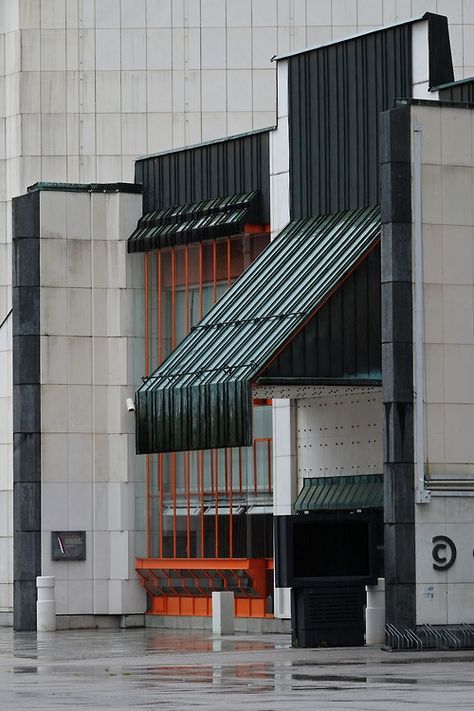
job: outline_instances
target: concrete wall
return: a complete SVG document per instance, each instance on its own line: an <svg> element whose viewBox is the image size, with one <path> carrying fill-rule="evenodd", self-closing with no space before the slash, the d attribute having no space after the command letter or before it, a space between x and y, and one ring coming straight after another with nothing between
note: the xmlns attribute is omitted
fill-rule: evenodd
<svg viewBox="0 0 474 711"><path fill-rule="evenodd" d="M449 16L456 79L474 74L474 10L471 0L297 0L113 0L4 0L0 5L0 325L11 308L11 198L36 181L104 181L131 180L134 156L267 126L275 124L275 68L269 57L410 17L430 9ZM2 359L0 394L1 409L10 412L11 380L4 376L11 368L11 337L7 320L0 328ZM0 492L11 491L12 433L4 418L0 427ZM1 564L0 586L12 580L10 563ZM0 598L0 610L8 607L9 596ZM273 172L283 174L282 166L274 163ZM274 225L284 221L285 206ZM281 191L273 196L277 205Z"/></svg>
<svg viewBox="0 0 474 711"><path fill-rule="evenodd" d="M447 624L474 621L474 497L474 439L471 432L474 419L474 381L472 375L474 359L474 229L473 196L474 164L472 145L474 118L472 110L430 106L411 108L412 126L419 124L422 134L422 208L424 295L424 353L426 370L425 421L426 452L425 470L432 493L431 503L416 506L416 549L417 623ZM439 535L449 536L458 550L453 566L445 570L434 570L433 538ZM449 561L452 552L445 546L440 554Z"/></svg>
<svg viewBox="0 0 474 711"><path fill-rule="evenodd" d="M145 597L134 570L135 548L135 487L134 414L127 411L125 399L133 395L138 380L133 364L143 362L143 255L126 255L126 241L141 213L141 196L137 194L45 191L40 194L40 264L41 453L42 574L56 576L57 614L121 614L145 611ZM52 562L51 557L51 530L86 530L87 558L82 562Z"/></svg>

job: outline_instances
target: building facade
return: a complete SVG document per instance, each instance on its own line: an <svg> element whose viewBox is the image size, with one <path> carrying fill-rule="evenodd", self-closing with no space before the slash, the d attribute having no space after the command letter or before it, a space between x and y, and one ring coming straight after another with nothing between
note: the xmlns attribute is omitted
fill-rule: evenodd
<svg viewBox="0 0 474 711"><path fill-rule="evenodd" d="M411 428L414 384L410 378L409 318L402 325L385 321L401 298L410 314L412 272L400 275L398 257L383 251L381 276L377 276L377 246L367 225L383 224L383 236L419 230L419 218L408 207L415 149L405 145L414 126L435 115L432 106L416 109L413 99L469 101L469 83L436 89L453 81L449 41L435 16L286 57L285 52L369 27L362 24L364 6L283 8L283 2L260 18L260 3L173 3L171 15L151 2L130 13L125 2L76 9L62 3L20 4L17 15L10 7L11 36L4 37L18 61L5 79L15 112L7 122L8 150L21 143L17 154L5 157L7 199L24 192L27 184L41 182L13 205L13 228L6 222L5 254L14 231L13 319L9 316L8 275L2 353L7 375L10 361L10 339L14 339L13 426L6 426L2 445L3 500L8 513L15 487L15 512L5 516L3 610L12 610L12 581L15 580L16 627L32 626L31 603L37 573L56 575L61 617L141 614L147 608L137 568L152 599L147 609L157 614L208 614L209 579L231 581L241 592L238 615L290 617L288 590L276 588L272 601L272 545L268 534L271 498L276 516L291 513L306 478L385 473L385 560L406 560L406 567L386 570L389 619L395 626L413 628L425 621L443 625L459 622L446 605L443 621L429 617L429 602L464 594L463 588L437 588L452 581L417 576L427 560L427 523L444 529L460 517L466 518L461 537L466 538L470 514L456 509L468 484L450 490L443 476L469 480L469 465L454 456L451 443L449 460L431 455L424 475L438 473L445 517L425 513L438 507L439 492L431 503L415 505L410 489L415 464L415 434ZM293 342L291 328L273 352L262 382L240 398L242 432L214 437L210 431L186 450L174 434L167 451L149 447L149 456L134 457L134 415L124 407L143 375L144 388L173 348L190 332L195 339L197 322L286 224L381 205L381 217L365 214L363 250L341 265L343 276L357 266L345 296L328 293L304 308L310 321L299 338L309 345L320 341L318 364L297 373L299 381L292 390L296 354L305 344ZM355 353L341 364L336 357L342 346L334 335L348 314L336 315L355 289L363 314L355 336ZM276 124L273 130L137 162L136 182L143 185L143 195L131 184L133 159L138 154ZM62 533L85 531L86 560L54 560ZM462 35L468 48L469 8L449 8L451 40ZM441 400L426 405L429 451L429 418L466 404ZM452 41L454 64L458 78L468 74L468 51L460 68L460 41ZM458 166L446 148L442 164L424 150L427 166ZM402 11L387 2L380 22L393 22ZM400 442L400 411L414 439ZM6 374L2 402L7 415L12 392ZM151 214L168 208L187 208L177 216ZM65 40L64 66L56 66L63 54L50 49ZM379 149L377 137L380 113L386 126ZM426 489L425 477L417 470L421 500ZM340 428L355 428L364 435L355 439ZM141 428L143 408L137 398L137 427ZM403 392L390 390L389 371ZM30 162L26 142L37 138ZM323 333L333 333L329 356ZM313 458L309 450L318 446L325 457ZM210 216L207 225L182 225ZM470 112L459 108L453 126ZM238 175L239 160L253 169ZM253 164L252 141L262 154ZM209 200L223 200L219 205L195 205ZM15 537L15 572L13 573L12 538ZM445 234L441 216L435 232ZM232 48L250 47L238 57Z"/></svg>

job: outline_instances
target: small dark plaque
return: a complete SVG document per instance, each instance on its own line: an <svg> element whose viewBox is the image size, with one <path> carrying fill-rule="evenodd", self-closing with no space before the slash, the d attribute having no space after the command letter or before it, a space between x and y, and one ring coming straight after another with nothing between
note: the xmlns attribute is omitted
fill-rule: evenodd
<svg viewBox="0 0 474 711"><path fill-rule="evenodd" d="M86 559L86 531L51 531L51 554L53 562L62 560L69 561L81 561Z"/></svg>

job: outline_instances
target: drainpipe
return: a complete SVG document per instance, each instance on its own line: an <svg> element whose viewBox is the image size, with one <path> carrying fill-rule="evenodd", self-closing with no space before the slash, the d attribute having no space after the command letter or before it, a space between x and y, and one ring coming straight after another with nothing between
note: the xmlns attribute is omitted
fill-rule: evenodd
<svg viewBox="0 0 474 711"><path fill-rule="evenodd" d="M417 478L415 496L416 503L422 504L431 502L431 493L425 486L425 378L424 345L423 274L422 225L422 186L421 182L422 162L421 150L422 128L421 124L414 124L414 202L413 206L414 218L414 276L415 280L414 301L415 363L415 419L416 425L415 458L416 474Z"/></svg>

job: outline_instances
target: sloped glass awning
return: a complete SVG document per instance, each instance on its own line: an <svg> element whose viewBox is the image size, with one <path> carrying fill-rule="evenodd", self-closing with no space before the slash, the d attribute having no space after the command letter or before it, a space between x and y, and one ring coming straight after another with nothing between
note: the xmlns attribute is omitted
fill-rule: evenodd
<svg viewBox="0 0 474 711"><path fill-rule="evenodd" d="M291 222L231 287L156 371L146 380L136 393L136 441L137 453L176 451L250 445L252 441L252 387L258 385L260 376L267 366L309 321L380 241L380 211L377 206Z"/></svg>
<svg viewBox="0 0 474 711"><path fill-rule="evenodd" d="M326 510L348 510L374 508L383 508L383 474L370 474L368 475L356 475L310 478L303 479L303 487L297 497L294 507L296 513Z"/></svg>
<svg viewBox="0 0 474 711"><path fill-rule="evenodd" d="M128 240L128 253L139 252L145 252L154 249L240 233L244 230L244 225L255 218L255 211L258 191L254 191L189 203L177 206L164 208L146 213L139 219L137 227Z"/></svg>

